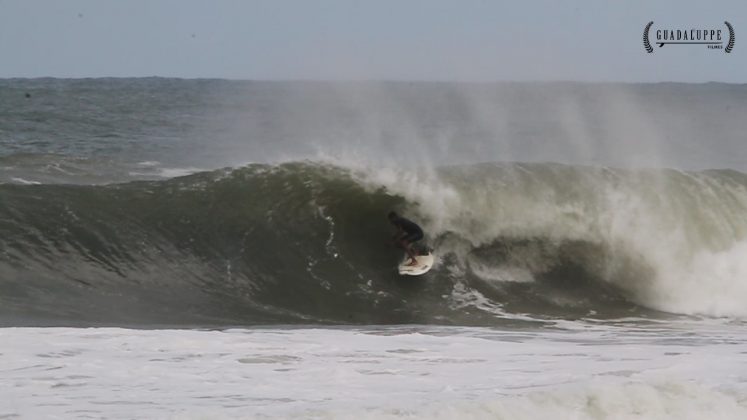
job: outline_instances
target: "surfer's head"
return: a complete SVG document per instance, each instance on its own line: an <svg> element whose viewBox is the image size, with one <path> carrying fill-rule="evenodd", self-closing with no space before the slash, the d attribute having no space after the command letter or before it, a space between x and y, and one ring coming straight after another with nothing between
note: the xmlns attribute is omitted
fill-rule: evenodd
<svg viewBox="0 0 747 420"><path fill-rule="evenodd" d="M392 211L391 210L388 214L388 218L390 221L394 221L394 220L398 219L398 216L396 212Z"/></svg>

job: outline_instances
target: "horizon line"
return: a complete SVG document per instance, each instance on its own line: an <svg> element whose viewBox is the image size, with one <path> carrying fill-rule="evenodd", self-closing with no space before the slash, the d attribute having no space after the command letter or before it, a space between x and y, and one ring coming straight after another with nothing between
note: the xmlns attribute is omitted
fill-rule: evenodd
<svg viewBox="0 0 747 420"><path fill-rule="evenodd" d="M275 79L263 78L200 77L162 76L153 75L149 76L81 76L72 77L62 76L0 76L0 80L93 80L116 79L161 79L195 81L204 80L242 82L285 83L335 83L364 84L369 83L416 84L471 84L475 85L484 84L588 84L688 84L696 85L701 84L719 84L740 85L747 84L747 80L743 82L723 81L682 81L672 80L650 81L634 81L612 80L603 81L597 80L573 80L569 79L539 80L457 80L435 79L373 79L334 79L312 78L279 78Z"/></svg>

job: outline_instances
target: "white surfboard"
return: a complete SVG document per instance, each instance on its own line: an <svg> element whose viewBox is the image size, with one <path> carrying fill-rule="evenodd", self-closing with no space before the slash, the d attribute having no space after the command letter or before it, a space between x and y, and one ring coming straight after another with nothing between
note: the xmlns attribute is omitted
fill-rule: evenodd
<svg viewBox="0 0 747 420"><path fill-rule="evenodd" d="M407 265L410 260L406 254L404 259L398 267L399 274L404 275L411 275L415 276L424 274L429 271L432 267L435 259L432 253L428 253L427 255L421 255L416 257L417 265L411 266Z"/></svg>

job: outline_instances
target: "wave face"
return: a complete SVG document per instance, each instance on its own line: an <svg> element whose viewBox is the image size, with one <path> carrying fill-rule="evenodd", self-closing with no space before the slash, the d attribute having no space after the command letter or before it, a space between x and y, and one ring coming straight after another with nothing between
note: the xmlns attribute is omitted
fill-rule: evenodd
<svg viewBox="0 0 747 420"><path fill-rule="evenodd" d="M743 303L747 297L747 220L747 175L733 171L684 172L663 170L639 171L546 164L485 164L443 167L433 171L414 172L353 170L323 163L297 162L273 166L259 164L165 180L106 185L0 185L0 221L4 235L0 239L0 322L7 324L230 325L316 323L386 324L391 323L424 323L482 325L571 317L667 316L661 312L738 317L747 316ZM428 276L400 279L394 268L402 253L387 244L392 230L384 216L393 208L424 224L428 243L436 249L439 261Z"/></svg>

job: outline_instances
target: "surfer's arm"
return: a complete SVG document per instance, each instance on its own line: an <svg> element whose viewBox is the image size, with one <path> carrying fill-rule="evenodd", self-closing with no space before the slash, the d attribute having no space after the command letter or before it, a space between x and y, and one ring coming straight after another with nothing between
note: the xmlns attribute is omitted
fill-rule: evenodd
<svg viewBox="0 0 747 420"><path fill-rule="evenodd" d="M398 225L397 226L397 232L393 235L392 239L394 240L398 240L402 238L403 237L405 233L402 227Z"/></svg>

